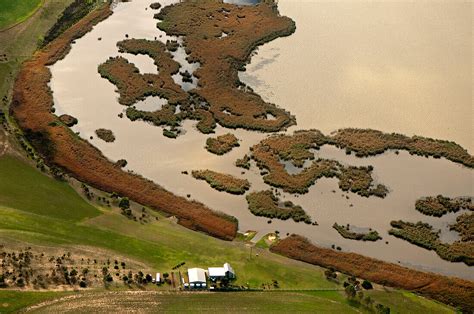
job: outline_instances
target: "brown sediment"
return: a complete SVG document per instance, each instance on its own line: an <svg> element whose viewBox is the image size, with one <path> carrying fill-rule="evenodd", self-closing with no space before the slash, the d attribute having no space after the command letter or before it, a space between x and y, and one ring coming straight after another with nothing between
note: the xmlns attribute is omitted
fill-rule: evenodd
<svg viewBox="0 0 474 314"><path fill-rule="evenodd" d="M211 170L196 170L192 172L192 176L197 179L206 181L211 187L219 191L224 191L231 194L244 194L250 187L250 182L245 179L240 179L228 174L219 173Z"/></svg>
<svg viewBox="0 0 474 314"><path fill-rule="evenodd" d="M349 223L347 226L339 225L336 223L334 223L333 228L336 229L341 236L347 239L366 241L376 241L382 239L377 231L373 230L369 230L371 231L364 233L351 231Z"/></svg>
<svg viewBox="0 0 474 314"><path fill-rule="evenodd" d="M100 151L85 141L77 137L68 127L55 122L59 119L50 112L53 102L52 94L48 84L51 78L51 73L47 66L53 64L65 56L69 51L71 42L87 33L94 25L107 18L112 12L107 4L91 13L67 30L42 50L35 53L31 60L24 63L15 82L11 112L18 124L24 131L26 135L33 139L32 143L50 165L57 166L63 169L79 180L99 189L110 193L114 192L138 202L177 217L180 224L192 229L202 231L219 238L230 240L235 237L237 229L237 223L234 217L212 211L201 203L189 201L182 197L176 196L150 181L139 176L123 171L102 155Z"/></svg>
<svg viewBox="0 0 474 314"><path fill-rule="evenodd" d="M281 130L294 123L294 118L287 112L269 103L264 102L259 95L244 90L238 76L238 71L242 69L249 60L252 52L257 46L272 40L278 37L291 35L295 30L295 24L290 18L279 16L276 4L262 3L257 6L237 6L212 0L186 1L163 8L156 17L162 20L157 26L169 35L183 36L185 48L190 55L188 60L200 62L200 67L194 74L199 80L199 88L194 91L208 102L214 119L224 126L231 128L241 128L265 131L269 132ZM229 35L224 38L220 38L223 32ZM269 114L275 119L266 119Z"/></svg>
<svg viewBox="0 0 474 314"><path fill-rule="evenodd" d="M238 147L239 143L237 137L231 133L227 133L227 134L222 135L215 138L208 138L206 141L206 145L205 147L208 151L217 155L221 155L226 154L226 153L231 151L234 147Z"/></svg>
<svg viewBox="0 0 474 314"><path fill-rule="evenodd" d="M362 157L380 154L390 149L395 149L406 150L412 154L424 156L432 156L436 158L443 157L451 161L462 164L470 168L474 168L474 157L469 154L466 149L455 143L450 141L439 140L417 136L409 137L401 134L391 133L391 134L369 129L360 129L349 128L339 130L330 138L335 145L348 151L354 151L357 156Z"/></svg>
<svg viewBox="0 0 474 314"><path fill-rule="evenodd" d="M450 212L457 212L462 209L474 211L474 205L472 201L472 197L466 197L450 198L439 195L435 197L427 197L420 199L416 200L415 206L416 210L426 215L440 217Z"/></svg>
<svg viewBox="0 0 474 314"><path fill-rule="evenodd" d="M304 193L308 192L308 188L316 182L319 178L326 177L337 177L339 180L339 187L344 191L350 191L366 197L373 195L384 198L387 193L387 188L381 184L375 185L371 174L373 170L372 166L366 167L359 167L345 166L335 160L321 159L314 160L314 153L310 149L317 149L321 146L328 143L329 139L320 132L316 130L309 130L307 131L297 131L292 135L277 135L269 137L252 147L251 151L252 157L256 162L259 168L268 170L268 174L262 176L265 182L275 187L283 188L286 192L295 193ZM305 161L312 161L310 165L296 174L290 174L285 168L284 162L292 162L295 167L303 168Z"/></svg>
<svg viewBox="0 0 474 314"><path fill-rule="evenodd" d="M463 262L470 266L474 266L474 242L472 237L467 234L474 229L473 224L473 214L471 214L458 219L453 229L460 230L464 233L462 239L449 244L441 242L440 237L440 231L435 231L431 225L421 222L414 223L406 222L400 220L391 222L392 229L389 230L389 234L407 241L413 244L429 250L433 250L443 259L453 262Z"/></svg>
<svg viewBox="0 0 474 314"><path fill-rule="evenodd" d="M411 291L453 306L459 307L464 311L470 313L474 308L474 282L453 277L448 277L432 273L418 271L354 253L339 252L331 249L323 248L313 244L306 238L296 235L291 235L270 247L271 251L285 256L291 258L327 268L333 268L339 271L383 285L399 288Z"/></svg>
<svg viewBox="0 0 474 314"><path fill-rule="evenodd" d="M269 190L264 190L266 191L253 192L247 195L246 199L250 210L254 215L285 220L292 218L296 222L302 221L308 224L311 224L311 218L306 213L301 206L295 205L290 201L288 201L281 203L279 199Z"/></svg>

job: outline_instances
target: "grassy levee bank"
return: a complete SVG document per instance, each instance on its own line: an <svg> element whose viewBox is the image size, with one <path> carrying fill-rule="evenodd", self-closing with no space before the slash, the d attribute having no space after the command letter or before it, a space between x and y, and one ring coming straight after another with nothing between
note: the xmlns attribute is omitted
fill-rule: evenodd
<svg viewBox="0 0 474 314"><path fill-rule="evenodd" d="M26 20L40 8L43 2L42 0L25 0L21 1L11 0L5 0L0 3L0 31L4 30Z"/></svg>
<svg viewBox="0 0 474 314"><path fill-rule="evenodd" d="M329 311L337 309L346 312L367 312L345 298L338 283L326 280L324 269L270 253L266 250L254 249L258 256L249 254L249 249L244 242L236 241L232 242L220 240L185 228L162 216L146 225L129 220L114 209L103 210L99 216L89 218L89 204L67 186L45 176L24 162L6 157L1 157L0 164L5 167L13 162L21 175L17 176L17 171L0 172L1 181L17 186L26 178L32 178L37 187L22 196L33 206L41 207L49 197L44 193L56 187L57 202L64 205L64 215L59 215L54 207L48 206L42 211L34 211L27 208L22 210L16 208L24 206L24 200L16 198L11 201L8 208L0 201L0 244L6 246L1 249L9 252L12 245L21 249L28 246L35 248L36 254L43 252L47 258L60 252L72 252L77 256L76 248L94 254L90 258L104 258L127 260L127 265L133 262L146 265L147 269L165 272L184 260L188 267L206 267L220 265L225 262L230 262L238 274L237 285L244 285L256 289L272 284L273 280L278 281L280 289L294 289L298 291L252 292L217 294L180 294L164 291L165 295L172 293L170 297L159 298L162 292L144 291L140 288L133 286L134 291L122 291L129 288L118 282L110 287L115 292L105 292L101 287L93 286L93 291L83 291L78 287L79 292L67 291L35 291L28 287L18 290L0 289L1 313L17 312L27 306L51 299L72 295L75 299L68 299L67 305L82 306L106 294L105 298L119 308L123 305L120 300L131 300L127 297L133 294L136 307L145 310L156 307L148 303L146 295L152 293L154 299L158 299L165 310L183 310L200 309L209 311L209 307L221 309L223 297L230 302L226 306L236 310L262 311L266 309L277 311L278 307L267 307L274 303L281 304L283 310L300 309ZM403 292L382 290L364 292L375 301L391 306L392 312L402 312L403 306L421 312L452 313L448 307ZM70 220L65 214L68 208L78 208L76 221ZM10 192L0 188L0 200ZM43 309L50 312L58 308L48 306ZM81 304L74 303L76 299L86 301ZM70 200L60 198L64 193ZM148 290L154 287L144 287Z"/></svg>
<svg viewBox="0 0 474 314"><path fill-rule="evenodd" d="M235 218L214 211L197 202L192 202L171 193L150 181L139 176L125 172L115 167L113 163L103 156L101 152L87 142L81 139L65 126L58 123L58 117L51 113L53 101L51 91L48 85L52 74L47 67L66 56L70 49L71 42L87 33L94 25L107 18L112 12L107 4L92 12L65 31L43 49L35 53L32 59L24 63L16 79L13 94L13 99L10 109L11 113L37 150L45 158L47 163L61 168L79 180L99 189L110 193L115 192L143 204L177 217L180 224L192 229L202 231L214 236L229 240L234 239L237 229L237 223Z"/></svg>
<svg viewBox="0 0 474 314"><path fill-rule="evenodd" d="M48 177L38 171L36 171L14 157L8 156L2 156L0 160L0 205L14 208L30 213L68 220L77 221L86 218L93 218L101 213L93 206L87 203L66 183Z"/></svg>
<svg viewBox="0 0 474 314"><path fill-rule="evenodd" d="M29 17L26 21L7 30L0 32L0 78L0 95L1 107L6 106L9 102L10 92L19 68L22 62L31 57L32 53L37 49L38 44L42 39L44 35L55 23L57 19L63 11L73 0L64 0L60 1L50 0L45 0L44 5L40 7L36 13ZM20 1L8 0L4 2L12 2L16 6L24 6L27 1Z"/></svg>
<svg viewBox="0 0 474 314"><path fill-rule="evenodd" d="M432 273L422 272L379 260L353 253L346 253L320 247L313 244L305 238L297 235L293 235L280 241L271 247L271 251L288 257L323 267L331 267L341 272L369 280L376 283L397 288L408 290L453 306L460 307L464 312L469 313L474 309L474 282L453 277L448 277Z"/></svg>

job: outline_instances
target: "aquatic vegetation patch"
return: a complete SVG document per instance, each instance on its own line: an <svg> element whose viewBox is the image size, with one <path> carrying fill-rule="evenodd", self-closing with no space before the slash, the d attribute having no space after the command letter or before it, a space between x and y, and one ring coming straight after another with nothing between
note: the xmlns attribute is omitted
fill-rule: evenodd
<svg viewBox="0 0 474 314"><path fill-rule="evenodd" d="M461 237L461 241L466 242L474 242L474 214L472 213L465 213L461 215L459 215L456 219L456 223L452 224L450 227L451 230L455 230L459 233Z"/></svg>
<svg viewBox="0 0 474 314"><path fill-rule="evenodd" d="M449 244L441 242L440 237L440 230L433 230L432 226L426 223L421 222L413 223L400 221L391 221L392 229L389 230L389 234L407 241L411 243L429 250L434 250L442 259L454 262L463 262L470 266L474 266L474 242L461 240ZM462 219L461 222L455 228L465 228L463 221L465 220L472 224L472 216L468 219Z"/></svg>
<svg viewBox="0 0 474 314"><path fill-rule="evenodd" d="M230 133L229 133L222 135L215 138L209 138L206 140L206 144L205 148L210 152L217 155L221 155L225 154L229 152L235 147L236 147L240 146L237 138L236 136Z"/></svg>
<svg viewBox="0 0 474 314"><path fill-rule="evenodd" d="M451 212L455 213L462 209L474 211L474 205L472 201L472 197L465 197L451 198L440 195L433 197L432 196L419 199L416 201L415 206L416 210L426 215L440 217L446 214Z"/></svg>
<svg viewBox="0 0 474 314"><path fill-rule="evenodd" d="M269 132L282 130L295 123L295 119L288 112L262 100L260 96L240 88L243 84L238 77L238 71L243 69L245 65L250 59L252 51L260 45L280 37L292 34L296 28L295 24L291 19L279 15L276 4L269 2L263 2L256 6L238 6L210 0L202 1L185 1L165 7L155 17L160 20L157 26L171 36L183 36L183 45L189 54L188 61L193 62L199 62L201 66L193 73L199 80L198 88L194 91L207 101L210 106L209 110L218 123L229 128L242 128ZM225 38L221 38L222 33L231 34ZM273 119L268 119L268 115L272 115Z"/></svg>
<svg viewBox="0 0 474 314"><path fill-rule="evenodd" d="M264 190L266 191L253 192L247 195L246 197L249 209L254 215L285 220L292 218L296 222L302 221L308 224L311 224L311 218L306 213L301 206L295 205L291 201L282 202L269 190Z"/></svg>
<svg viewBox="0 0 474 314"><path fill-rule="evenodd" d="M268 171L263 177L264 181L271 186L282 188L285 192L303 194L308 192L309 187L322 177L331 178L336 176L339 180L339 186L344 191L350 191L366 197L373 195L384 198L389 190L381 184L375 185L372 176L373 167L361 167L345 166L335 160L323 159L319 158L315 160L314 154L313 150L319 149L320 146L327 144L330 140L320 132L316 130L309 130L307 131L297 131L292 135L277 135L266 138L251 148L251 155L260 169ZM289 174L281 160L292 162L294 166L302 168L304 164L308 160L313 162L296 174Z"/></svg>
<svg viewBox="0 0 474 314"><path fill-rule="evenodd" d="M429 272L424 272L408 268L395 264L386 262L354 253L341 252L331 249L321 247L312 243L307 239L298 235L293 235L281 240L271 246L270 250L275 253L291 258L327 268L331 268L341 272L374 282L383 285L408 290L439 301L448 304L456 306L467 312L471 311L474 306L474 300L473 296L474 286L474 282L454 277L449 277Z"/></svg>
<svg viewBox="0 0 474 314"><path fill-rule="evenodd" d="M202 231L222 239L231 240L235 237L237 230L237 222L235 218L225 214L213 211L201 203L191 201L173 194L153 182L133 173L126 172L102 155L100 151L89 143L83 140L59 121L58 117L52 113L53 100L52 93L48 84L51 78L51 73L48 67L65 57L70 50L72 41L85 35L92 27L112 14L109 3L105 3L65 31L43 49L38 51L33 58L23 63L14 86L10 110L18 125L24 132L31 144L45 159L45 163L51 166L58 167L77 179L93 187L109 193L115 193L149 207L177 217L178 223L190 229Z"/></svg>
<svg viewBox="0 0 474 314"><path fill-rule="evenodd" d="M251 159L247 154L243 156L245 157L240 158L235 161L235 165L238 167L246 169L250 169L251 166L250 161Z"/></svg>
<svg viewBox="0 0 474 314"><path fill-rule="evenodd" d="M159 41L155 41L143 39L127 39L117 43L120 52L126 52L126 53L146 55L153 59L159 73L155 74L149 73L141 74L136 66L123 57L111 57L104 63L98 66L98 70L101 75L115 85L120 96L118 101L123 105L130 106L141 100L149 96L158 96L167 99L169 104L177 104L186 102L188 98L188 94L182 90L180 86L173 81L172 75L178 73L180 65L166 49L166 45Z"/></svg>
<svg viewBox="0 0 474 314"><path fill-rule="evenodd" d="M355 152L356 156L363 157L380 154L390 149L395 149L406 150L411 154L423 156L431 156L435 158L439 158L443 157L451 161L462 164L470 168L474 168L474 157L470 155L466 149L451 141L440 140L417 136L409 137L401 134L393 133L382 133L384 132L368 129L360 129L349 128L339 130L330 138L335 145L349 152Z"/></svg>
<svg viewBox="0 0 474 314"><path fill-rule="evenodd" d="M245 179L240 179L228 174L219 173L211 170L198 170L192 171L192 176L199 180L204 180L213 188L219 191L224 191L231 194L244 194L250 187L250 182Z"/></svg>
<svg viewBox="0 0 474 314"><path fill-rule="evenodd" d="M71 127L77 124L78 122L77 118L71 116L66 114L62 114L64 115L59 116L59 120L66 125L66 126Z"/></svg>
<svg viewBox="0 0 474 314"><path fill-rule="evenodd" d="M110 130L101 128L95 131L96 134L99 138L108 143L113 142L116 140L114 133Z"/></svg>
<svg viewBox="0 0 474 314"><path fill-rule="evenodd" d="M366 241L376 241L382 239L378 232L374 230L370 230L370 231L365 233L352 231L349 224L347 226L339 225L336 223L334 223L333 228L336 229L341 236L347 239Z"/></svg>

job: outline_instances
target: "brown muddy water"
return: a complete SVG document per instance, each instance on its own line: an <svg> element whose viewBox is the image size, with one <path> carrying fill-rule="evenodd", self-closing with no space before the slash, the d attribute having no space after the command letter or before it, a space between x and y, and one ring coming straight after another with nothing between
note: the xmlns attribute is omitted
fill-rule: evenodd
<svg viewBox="0 0 474 314"><path fill-rule="evenodd" d="M423 196L442 194L449 196L469 196L474 194L474 173L467 168L444 160L427 159L402 152L398 155L392 152L375 157L361 159L346 155L342 150L326 146L316 153L320 157L333 158L352 165L373 165L376 179L390 188L390 193L385 199L360 197L352 193L341 193L334 179L320 179L307 194L297 197L282 192L282 199L291 200L305 209L320 226L313 226L295 222L274 220L268 225L268 219L253 216L248 210L245 198L213 190L204 182L182 174L182 170L209 169L232 174L248 179L252 184L251 190L268 189L254 164L248 172L234 166L234 161L248 152L249 148L268 135L244 130L231 131L241 140L241 146L223 156L213 155L204 149L207 136L198 132L193 121L183 123L185 134L172 141L162 135L162 129L140 121L134 122L117 116L126 109L118 103L114 86L98 74L97 67L109 57L119 55L116 43L128 34L130 38L171 39L156 28L156 21L152 18L156 10L146 9L152 0L135 0L117 5L113 15L75 43L69 55L51 68L53 76L51 83L57 114L69 113L80 121L73 129L84 138L94 137L91 143L100 149L110 160L127 159L127 169L143 175L175 193L184 196L188 195L212 208L238 217L240 231L257 230L260 236L278 230L283 237L288 233L298 233L327 248L333 244L342 249L425 270L474 279L474 272L464 264L444 262L434 253L388 235L391 220L400 219L414 222L422 220L442 229L443 241L455 241L457 234L448 230L448 224L454 222L456 215L447 215L442 218L426 217L414 210L415 199ZM331 131L338 126L374 127L432 136L453 128L467 128L463 123L469 113L460 116L445 113L442 108L432 114L434 119L445 119L446 123L440 128L433 124L430 133L404 127L405 122L400 120L398 125L387 122L377 126L361 112L366 113L369 105L372 116L383 120L391 106L384 103L384 111L373 103L361 101L351 103L350 109L333 105L344 96L336 93L345 91L331 85L336 74L327 72L327 68L313 70L312 75L300 78L298 73L287 67L266 69L277 64L280 57L274 55L274 50L264 46L248 68L252 77L269 70L276 77L274 81L260 76L253 87L260 93L265 86L272 87L264 96L294 113L299 125L293 128L320 128ZM323 10L328 17L340 10L341 17L351 11L341 4L330 10L331 4L317 2L323 7L308 5L307 1L280 1L282 12L295 19L300 29L313 27L315 34L324 34L324 19L311 18L324 14L318 11ZM332 227L334 223L354 225L359 228L374 228L384 239L375 243L353 241L342 238ZM303 90L290 101L281 101L280 94L291 93L297 79L313 81L310 90ZM153 63L140 57L136 58L123 54L135 63L142 73L157 73ZM99 128L111 129L116 137L115 143L106 143L95 138L94 131ZM284 48L285 39L278 39L277 43L282 57L284 49L293 49L295 59L310 65L319 56L311 55L301 59L294 47ZM460 90L457 79L448 76L443 79L452 89L449 97L463 97L454 95ZM410 100L411 106L403 107L404 115L414 119L420 109ZM316 41L308 43L300 42L300 50L326 49L324 41L314 49ZM154 108L163 104L162 100L150 99L138 105ZM377 93L379 97L388 99L397 91L381 88ZM404 56L406 63L416 67L418 51L412 59L407 51ZM434 99L429 94L430 89L418 90L417 97ZM364 44L376 46L376 38L365 38ZM392 35L393 47L406 46ZM286 76L288 85L271 85ZM265 57L274 63L263 65L262 71L258 66ZM176 60L184 62L183 50L178 50ZM377 27L380 22L380 16L374 16L371 23ZM427 4L426 20L435 23L427 17L434 13ZM459 140L447 132L438 137ZM226 129L217 127L217 135L228 133ZM297 12L293 15L288 11L290 2ZM438 7L438 15L445 16L444 7ZM340 30L349 22L342 17ZM361 87L360 94L369 94L368 89ZM384 55L380 49L378 59L381 63ZM342 45L346 38L341 35L338 45ZM193 70L195 65L186 64L184 68ZM393 16L392 3L386 9ZM346 67L345 63L337 65L337 57L333 66ZM313 97L312 107L308 108L308 100ZM335 36L332 28L326 36ZM404 18L406 11L396 11ZM393 63L393 70L398 69L398 63ZM422 128L420 121L412 125ZM321 85L326 75L328 81ZM165 5L172 1L160 1ZM420 18L419 24L427 22Z"/></svg>

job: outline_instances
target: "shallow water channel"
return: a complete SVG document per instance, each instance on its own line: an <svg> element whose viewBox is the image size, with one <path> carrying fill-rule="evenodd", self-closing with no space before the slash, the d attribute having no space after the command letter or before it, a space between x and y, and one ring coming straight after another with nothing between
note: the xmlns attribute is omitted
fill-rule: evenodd
<svg viewBox="0 0 474 314"><path fill-rule="evenodd" d="M290 200L304 208L320 226L315 226L289 221L273 220L271 224L267 223L268 219L253 216L248 210L245 198L213 190L203 181L194 180L190 175L180 174L184 170L210 169L246 178L253 184L251 190L268 189L254 163L249 171L234 167L234 161L248 152L249 147L257 143L268 135L244 130L228 130L218 126L216 130L216 136L230 131L241 140L240 146L224 156L216 156L203 149L208 136L200 133L194 127L196 121L186 121L182 126L186 133L173 140L162 136L162 129L140 121L133 122L117 116L126 109L118 103L114 85L99 76L97 66L111 57L119 55L116 43L124 39L126 33L131 38L159 39L164 41L172 39L156 28L155 11L148 8L150 0L134 0L129 2L118 4L113 15L76 42L68 56L51 67L52 73L51 87L53 91L56 114L66 113L78 118L79 122L73 129L84 138L94 137L90 142L101 150L111 160L126 159L128 163L127 169L143 175L176 194L193 198L216 210L225 212L238 218L240 231L255 230L259 232L258 237L277 230L284 236L288 233L296 233L307 237L316 243L328 247L333 244L341 247L343 251L350 251L417 268L467 278L474 279L474 272L462 263L450 263L441 259L434 253L388 235L391 220L401 219L414 222L422 220L442 229L442 239L448 242L456 240L456 234L448 230L448 224L454 222L456 215L447 215L442 218L426 217L414 210L415 200L423 196L442 194L448 196L468 196L474 194L474 174L472 170L445 160L412 156L402 151L398 156L393 152L370 158L359 159L333 147L327 146L316 152L317 157L332 158L351 165L373 165L375 179L389 187L390 192L385 199L360 197L352 193L343 193L339 190L335 179L320 179L306 195L296 196L282 192L282 200ZM334 222L345 225L349 223L360 228L372 228L379 232L383 240L375 242L362 242L343 239L332 227ZM115 143L106 143L96 138L94 132L98 127L112 130L116 137ZM142 73L156 73L156 67L147 60L130 58ZM178 50L175 59L179 61L184 59L184 50ZM296 100L285 109L292 111L300 104ZM139 105L153 108L153 100ZM298 115L301 111L296 110L296 119L308 119ZM164 6L174 1L160 1ZM357 126L366 127L361 119ZM300 127L291 127L290 133ZM155 106L163 105L158 101ZM192 65L186 65L192 71Z"/></svg>

